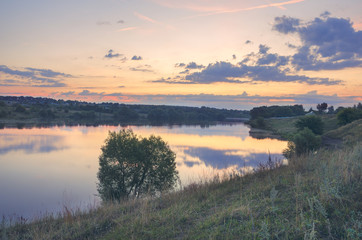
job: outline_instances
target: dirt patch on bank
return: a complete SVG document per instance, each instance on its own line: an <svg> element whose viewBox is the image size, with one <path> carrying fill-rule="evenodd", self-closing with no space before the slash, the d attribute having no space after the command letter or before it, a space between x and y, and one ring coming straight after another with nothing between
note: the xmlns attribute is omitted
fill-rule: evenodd
<svg viewBox="0 0 362 240"><path fill-rule="evenodd" d="M328 148L341 148L343 144L343 143L342 139L338 139L332 138L326 136L322 136L322 145Z"/></svg>

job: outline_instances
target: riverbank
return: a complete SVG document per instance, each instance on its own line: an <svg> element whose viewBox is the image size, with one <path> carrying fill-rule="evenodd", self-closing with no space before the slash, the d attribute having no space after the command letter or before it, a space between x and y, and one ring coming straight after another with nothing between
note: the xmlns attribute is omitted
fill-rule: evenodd
<svg viewBox="0 0 362 240"><path fill-rule="evenodd" d="M285 140L289 140L297 131L295 124L301 116L297 117L283 118L270 118L264 120L265 124L264 129L255 128L251 127L249 133L252 137L260 139L269 138L274 139ZM341 134L336 134L339 128L337 119L336 114L325 114L320 116L324 124L324 133L322 136L322 144L323 146L332 148L341 147L344 137L346 137ZM349 134L355 135L351 131Z"/></svg>
<svg viewBox="0 0 362 240"><path fill-rule="evenodd" d="M47 98L20 97L10 96L0 96L0 128L21 128L59 126L67 125L65 126L84 125L88 126L109 125L177 125L181 124L190 125L202 125L215 124L221 122L243 122L249 119L249 111L220 109L207 107L188 107L184 106L152 105L123 104L115 103L95 103L87 102L58 100Z"/></svg>
<svg viewBox="0 0 362 240"><path fill-rule="evenodd" d="M361 198L362 189L361 178L362 154L361 131L353 135L354 129L361 129L362 123L357 121L335 133L331 133L332 137L342 133L349 142L340 149L322 150L310 155L291 159L289 165L274 168L273 164L262 166L255 173L244 176L234 175L198 184L193 184L180 191L163 195L158 198L133 200L91 209L87 213L65 208L63 214L58 218L50 216L31 223L20 222L10 228L2 229L0 235L4 239L163 239L301 239L325 238L344 239L358 239L361 235L362 209Z"/></svg>

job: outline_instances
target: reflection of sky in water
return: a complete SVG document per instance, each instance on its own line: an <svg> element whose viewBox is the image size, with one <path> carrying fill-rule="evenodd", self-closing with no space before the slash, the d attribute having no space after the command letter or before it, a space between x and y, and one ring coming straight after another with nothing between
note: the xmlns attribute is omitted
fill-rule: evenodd
<svg viewBox="0 0 362 240"><path fill-rule="evenodd" d="M24 151L28 154L35 153L47 153L60 150L67 148L64 144L64 136L39 135L27 136L22 136L19 139L19 135L11 134L7 134L0 137L0 155L6 154L11 151Z"/></svg>
<svg viewBox="0 0 362 240"><path fill-rule="evenodd" d="M233 153L229 151L219 150L215 150L208 148L188 148L184 153L193 157L198 157L201 161L205 163L206 166L210 166L216 169L224 169L236 165L239 169L245 166L249 166L256 167L260 163L264 163L268 160L269 154L267 153L251 153L245 156L231 154ZM271 159L282 159L282 154L271 154ZM187 161L183 162L188 166L191 167L195 164L198 164L198 162Z"/></svg>
<svg viewBox="0 0 362 240"><path fill-rule="evenodd" d="M73 127L59 127L35 129L0 129L0 216L15 213L28 217L47 211L61 210L64 204L71 207L83 206L98 200L95 196L97 192L96 188L98 165L98 157L101 153L100 148L104 143L109 131L118 131L122 127L106 126L94 127L77 126ZM248 136L249 129L243 124L235 125L221 125L205 127L193 126L154 127L146 126L135 126L131 127L136 134L147 137L152 134L160 136L167 142L176 154L177 169L183 185L187 185L191 182L209 179L217 174L221 175L231 171L246 170L250 171L261 162L267 161L269 150L273 159L280 159L282 149L286 148L286 142L268 139L258 140Z"/></svg>

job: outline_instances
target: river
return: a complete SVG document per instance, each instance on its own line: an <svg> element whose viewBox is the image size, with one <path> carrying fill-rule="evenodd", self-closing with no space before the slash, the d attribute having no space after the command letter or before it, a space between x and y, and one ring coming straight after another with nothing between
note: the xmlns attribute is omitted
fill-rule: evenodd
<svg viewBox="0 0 362 240"><path fill-rule="evenodd" d="M65 207L72 209L84 209L93 207L98 205L100 200L97 196L97 182L98 158L101 152L100 148L104 143L109 131L119 131L123 127L109 126L88 127L84 126L19 129L7 128L0 130L0 215L9 218L16 218L20 216L27 218L35 218L61 211ZM236 171L251 171L260 163L266 162L270 152L272 159L282 159L282 150L287 147L287 142L274 139L256 139L249 136L249 128L243 124L227 124L206 127L194 126L128 126L138 135L147 137L153 134L162 137L176 154L177 169L183 186L196 182L204 181L217 175L221 176Z"/></svg>

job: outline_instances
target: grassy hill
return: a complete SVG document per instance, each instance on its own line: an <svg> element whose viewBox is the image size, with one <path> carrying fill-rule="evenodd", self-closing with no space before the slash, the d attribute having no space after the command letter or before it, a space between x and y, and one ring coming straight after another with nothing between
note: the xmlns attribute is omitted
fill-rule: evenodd
<svg viewBox="0 0 362 240"><path fill-rule="evenodd" d="M349 142L354 143L352 142L362 141L362 118L351 123L337 129L333 130L330 131L325 134L325 136L336 139L341 139L345 141L345 142Z"/></svg>
<svg viewBox="0 0 362 240"><path fill-rule="evenodd" d="M295 123L297 122L300 117L293 117L291 118L267 119L266 120L266 129L270 130L275 133L281 136L285 139L287 139L291 134L295 134L297 132L297 128L295 127ZM335 114L322 114L324 115L319 115L324 123L324 127L323 128L325 133L339 128L337 118Z"/></svg>
<svg viewBox="0 0 362 240"><path fill-rule="evenodd" d="M234 175L199 184L193 184L180 191L162 195L158 198L137 199L115 204L108 204L85 213L65 209L63 215L57 218L51 216L26 224L20 221L15 226L1 229L0 236L4 239L362 239L362 201L362 154L361 133L362 121L356 121L326 135L331 136L343 137L349 142L341 149L329 150L323 149L309 155L291 159L288 166L276 167L272 164L263 166L253 174L242 176ZM352 135L356 131L360 133Z"/></svg>

